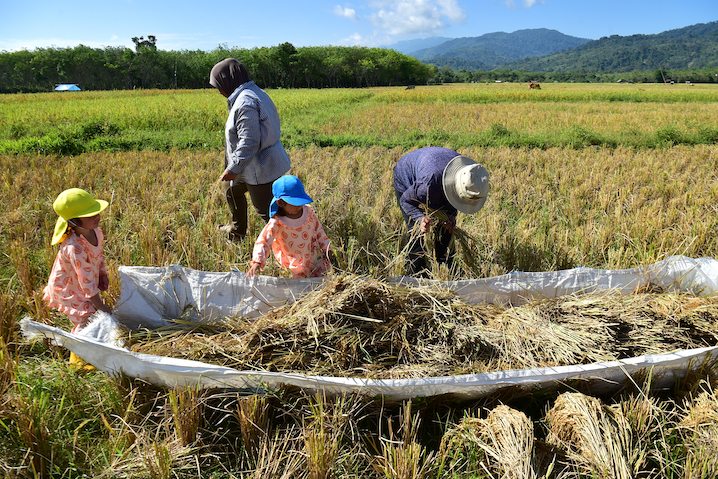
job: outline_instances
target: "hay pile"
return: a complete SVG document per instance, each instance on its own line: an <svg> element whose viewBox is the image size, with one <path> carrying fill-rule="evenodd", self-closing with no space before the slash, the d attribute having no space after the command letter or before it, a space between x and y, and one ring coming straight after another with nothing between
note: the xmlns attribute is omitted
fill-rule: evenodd
<svg viewBox="0 0 718 479"><path fill-rule="evenodd" d="M466 304L451 292L426 286L410 287L349 275L327 278L323 288L314 291L297 302L271 311L258 319L226 318L219 324L128 333L128 343L133 351L196 360L246 370L280 371L319 375L397 378L451 375L502 370L590 363L682 349L715 345L718 337L718 299L649 291L626 296L611 292L577 295L535 301L520 307L502 308L491 304Z"/></svg>
<svg viewBox="0 0 718 479"><path fill-rule="evenodd" d="M524 413L504 405L500 405L490 411L486 418L466 416L441 438L440 455L447 459L448 471L455 468L468 457L480 457L485 460L487 472L493 477L500 477L504 479L535 479L539 476L536 472L541 463L536 460L534 429L534 424Z"/></svg>

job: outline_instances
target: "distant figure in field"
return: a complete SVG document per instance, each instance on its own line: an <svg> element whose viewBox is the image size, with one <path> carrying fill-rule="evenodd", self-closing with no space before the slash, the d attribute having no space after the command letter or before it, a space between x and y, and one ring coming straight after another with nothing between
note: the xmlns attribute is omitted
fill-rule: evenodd
<svg viewBox="0 0 718 479"><path fill-rule="evenodd" d="M269 221L269 204L272 199L272 183L290 169L290 160L280 140L280 122L276 106L268 95L251 80L247 71L243 64L233 58L228 58L216 64L211 70L209 83L227 98L229 114L225 126L225 141L224 170L220 178L232 218L229 224L218 226L233 241L243 241L246 235L247 223L247 202L244 194L248 192L255 209L265 222Z"/></svg>
<svg viewBox="0 0 718 479"><path fill-rule="evenodd" d="M408 255L406 263L407 274L412 275L424 274L427 267L425 255L427 250L422 244L423 234L433 233L434 252L438 262L451 266L453 255L451 244L458 211L468 214L476 213L483 207L489 192L489 175L486 169L472 159L461 155L454 150L438 147L425 147L408 153L399 160L394 169L394 184L396 198L409 231ZM437 222L437 215L441 218Z"/></svg>
<svg viewBox="0 0 718 479"><path fill-rule="evenodd" d="M531 89L541 89L541 88L539 83L532 82L528 84L528 88Z"/></svg>

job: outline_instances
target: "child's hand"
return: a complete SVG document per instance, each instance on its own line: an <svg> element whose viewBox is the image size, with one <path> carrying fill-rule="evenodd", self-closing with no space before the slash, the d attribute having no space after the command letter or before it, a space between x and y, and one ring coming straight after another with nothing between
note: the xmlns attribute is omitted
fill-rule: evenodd
<svg viewBox="0 0 718 479"><path fill-rule="evenodd" d="M252 262L254 263L250 263L250 267L246 274L247 277L252 277L256 275L261 271L260 268L260 263L256 263Z"/></svg>
<svg viewBox="0 0 718 479"><path fill-rule="evenodd" d="M100 308L98 308L99 310L109 314L112 314L112 309L108 307L109 306L103 304Z"/></svg>
<svg viewBox="0 0 718 479"><path fill-rule="evenodd" d="M90 298L90 299L96 310L105 312L111 314L112 314L112 310L106 305L104 303L100 297L99 293Z"/></svg>
<svg viewBox="0 0 718 479"><path fill-rule="evenodd" d="M100 291L107 291L109 287L109 279L107 275L104 274L99 276L98 287Z"/></svg>

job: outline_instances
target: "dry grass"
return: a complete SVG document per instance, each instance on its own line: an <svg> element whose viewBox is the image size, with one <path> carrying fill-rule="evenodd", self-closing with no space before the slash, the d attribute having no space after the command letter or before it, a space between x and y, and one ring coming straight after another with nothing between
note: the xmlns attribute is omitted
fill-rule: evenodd
<svg viewBox="0 0 718 479"><path fill-rule="evenodd" d="M483 210L474 216L459 215L457 226L471 238L471 257L481 260L478 268L460 261L452 279L492 276L512 271L547 271L579 266L613 269L643 266L676 254L698 257L718 255L718 241L712 233L718 226L718 195L715 145L649 150L467 148L460 151L483 163L491 173L492 193ZM12 291L23 291L21 304L39 318L45 311L37 296L45 282L56 252L48 243L56 216L51 206L55 196L69 185L81 187L111 202L100 223L107 236L105 250L110 272L109 302L119 294L116 270L119 265L157 266L179 264L206 271L246 270L252 243L229 246L215 226L226 221L226 209L216 184L219 155L212 152L131 152L111 154L84 154L74 158L0 156L0 168L9 179L0 190L0 199L8 206L0 215L3 226L0 242L9 254L0 260ZM339 265L346 271L382 278L403 274L402 239L403 222L392 190L391 169L406 149L364 148L291 150L293 173L300 177L315 200L314 207L336 250ZM257 236L262 223L252 214L249 237ZM33 165L40 163L47 168L39 182ZM266 274L278 274L272 260Z"/></svg>
<svg viewBox="0 0 718 479"><path fill-rule="evenodd" d="M186 329L168 329L134 332L127 338L134 351L203 361L241 369L292 372L304 374L356 376L378 378L421 377L591 363L714 345L718 336L718 298L656 292L638 293L626 296L610 291L533 301L524 306L505 308L487 304L466 304L449 292L433 286L410 286L351 275L338 275L327 279L323 286L292 304L275 309L257 319L227 318L220 324Z"/></svg>
<svg viewBox="0 0 718 479"><path fill-rule="evenodd" d="M302 425L304 448L307 464L309 479L328 479L337 476L336 471L338 462L356 452L350 447L344 448L345 436L350 438L348 442L352 444L351 437L347 433L350 426L350 421L359 403L347 397L340 397L330 400L318 393L314 398L310 399L308 406L309 417L305 418Z"/></svg>
<svg viewBox="0 0 718 479"><path fill-rule="evenodd" d="M583 467L585 472L603 478L628 479L633 477L634 465L630 462L631 453L634 449L630 425L619 408L604 406L599 399L586 396L579 393L567 393L560 396L550 411L546 414L545 419L549 431L547 441L567 451L573 462Z"/></svg>
<svg viewBox="0 0 718 479"><path fill-rule="evenodd" d="M265 479L269 478L288 479L292 479L296 477L304 477L306 469L303 455L296 453L302 449L298 429L291 429L284 432L279 432L274 436L268 436L261 443L255 467L244 477L251 479Z"/></svg>
<svg viewBox="0 0 718 479"><path fill-rule="evenodd" d="M522 412L504 405L500 405L489 411L486 418L466 417L444 434L441 445L440 454L443 461L442 468L448 473L455 469L475 469L479 472L485 472L492 477L500 477L504 479L534 479L539 477L539 469L541 462L536 460L534 428L533 422ZM549 457L541 477L546 477L553 468L553 458Z"/></svg>
<svg viewBox="0 0 718 479"><path fill-rule="evenodd" d="M195 386L190 386L169 391L169 400L178 440L182 447L195 444L200 441L199 433L204 416L202 397L202 393L199 387Z"/></svg>
<svg viewBox="0 0 718 479"><path fill-rule="evenodd" d="M408 401L404 405L398 417L400 430L395 432L393 422L388 419L387 424L388 432L386 438L380 436L380 451L376 456L373 465L376 472L389 479L421 479L427 476L434 466L434 452L427 452L425 447L419 443L417 435L420 424L419 414L412 415L412 402Z"/></svg>
<svg viewBox="0 0 718 479"><path fill-rule="evenodd" d="M684 478L692 478L716 477L718 473L718 397L715 390L709 386L699 394L695 401L687 404L682 419L677 426L685 442L686 461Z"/></svg>
<svg viewBox="0 0 718 479"><path fill-rule="evenodd" d="M250 465L256 465L259 460L260 447L264 444L268 437L269 425L270 420L268 403L266 397L256 395L252 395L242 398L238 398L236 412L235 412L239 425L247 460Z"/></svg>
<svg viewBox="0 0 718 479"><path fill-rule="evenodd" d="M715 112L712 104L666 103L645 103L639 106L628 102L592 102L589 107L580 103L568 104L561 102L535 102L527 96L525 100L509 104L498 102L483 103L479 106L468 104L443 104L441 109L434 108L429 110L425 103L385 104L379 103L363 109L363 114L353 114L332 123L323 125L320 131L325 134L340 132L347 134L363 134L370 133L378 136L390 134L395 131L414 131L418 132L441 131L449 135L459 133L467 134L491 129L495 125L501 125L512 131L520 131L532 134L545 134L551 131L580 127L606 134L614 134L634 131L657 130L668 124L681 125L684 120L696 121L694 125L707 125L715 121Z"/></svg>
<svg viewBox="0 0 718 479"><path fill-rule="evenodd" d="M50 477L50 472L53 466L52 462L53 452L49 438L51 433L47 423L51 420L47 413L49 409L48 405L49 397L46 393L30 398L17 393L14 397L14 416L13 420L17 425L20 437L26 448L29 465L28 469L32 475L41 479Z"/></svg>

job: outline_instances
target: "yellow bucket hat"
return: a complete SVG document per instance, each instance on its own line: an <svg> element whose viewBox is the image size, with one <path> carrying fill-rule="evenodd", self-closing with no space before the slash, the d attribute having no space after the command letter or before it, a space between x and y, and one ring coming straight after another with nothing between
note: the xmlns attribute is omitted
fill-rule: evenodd
<svg viewBox="0 0 718 479"><path fill-rule="evenodd" d="M67 229L68 225L67 221L76 218L90 217L98 214L108 206L108 202L103 200L97 200L88 192L79 188L72 188L62 192L57 198L53 204L53 208L59 217L56 223L51 245L54 245L62 241Z"/></svg>

